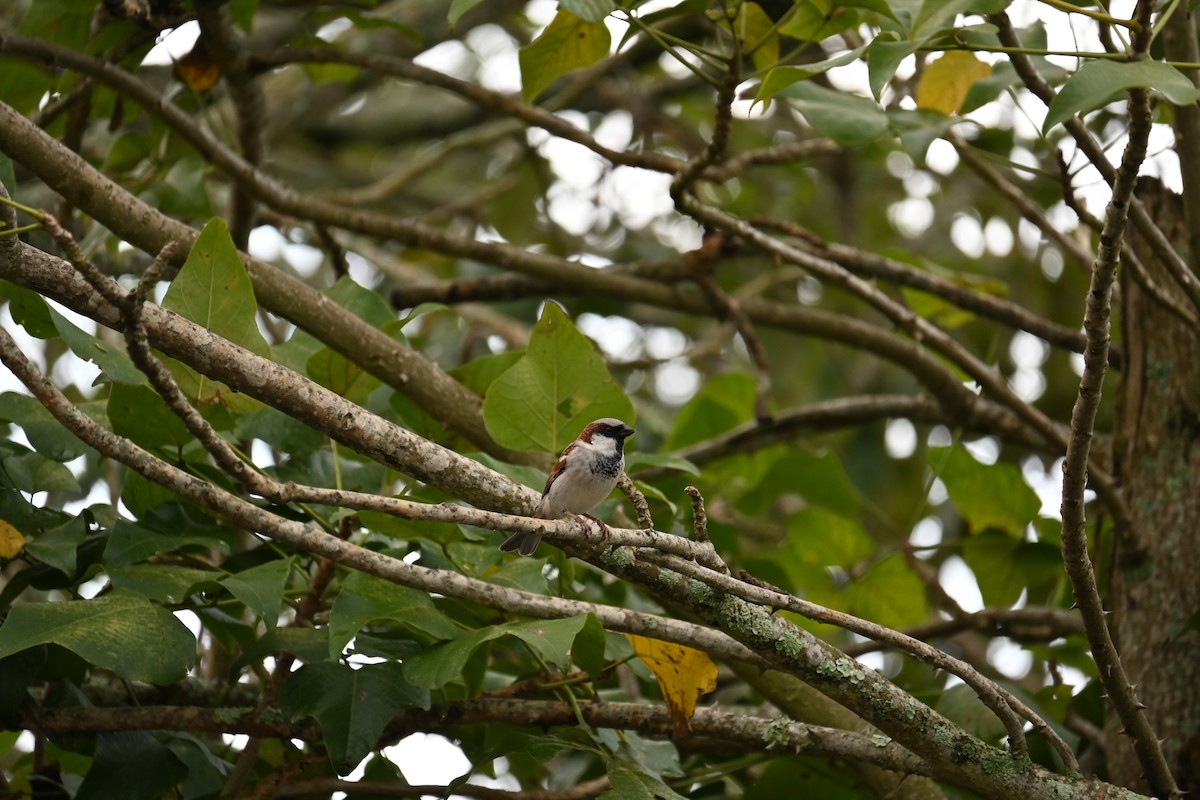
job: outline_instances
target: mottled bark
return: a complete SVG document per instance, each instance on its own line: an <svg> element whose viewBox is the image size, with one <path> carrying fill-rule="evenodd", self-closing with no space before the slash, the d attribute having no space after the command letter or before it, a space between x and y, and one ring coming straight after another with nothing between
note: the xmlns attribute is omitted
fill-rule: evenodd
<svg viewBox="0 0 1200 800"><path fill-rule="evenodd" d="M1127 362L1120 394L1115 459L1135 528L1117 533L1111 571L1110 605L1118 647L1140 701L1146 705L1180 789L1195 796L1200 790L1200 633L1194 625L1200 606L1200 538L1196 533L1200 518L1200 332L1167 312L1132 280L1124 279L1122 321ZM1183 252L1188 235L1179 199L1154 182L1144 181L1138 193L1156 221ZM1110 721L1108 733L1109 778L1116 783L1145 790L1138 765L1117 723ZM1177 287L1136 235L1132 243L1151 277L1170 291Z"/></svg>

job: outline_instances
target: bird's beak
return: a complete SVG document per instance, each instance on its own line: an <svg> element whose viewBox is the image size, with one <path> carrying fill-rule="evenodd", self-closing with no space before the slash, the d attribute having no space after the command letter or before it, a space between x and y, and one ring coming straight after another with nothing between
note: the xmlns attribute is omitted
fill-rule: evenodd
<svg viewBox="0 0 1200 800"><path fill-rule="evenodd" d="M633 435L635 433L635 429L625 424L622 432L624 437L628 437Z"/></svg>

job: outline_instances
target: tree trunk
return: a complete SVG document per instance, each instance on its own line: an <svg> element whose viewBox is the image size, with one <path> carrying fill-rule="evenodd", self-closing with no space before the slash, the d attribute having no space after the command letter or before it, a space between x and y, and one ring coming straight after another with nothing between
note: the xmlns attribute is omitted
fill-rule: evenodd
<svg viewBox="0 0 1200 800"><path fill-rule="evenodd" d="M1128 262L1123 267L1122 322L1127 363L1119 399L1119 416L1114 456L1135 525L1134 531L1117 531L1112 563L1110 603L1114 633L1124 664L1164 746L1168 762L1182 790L1200 796L1200 641L1197 618L1200 609L1200 539L1196 534L1200 518L1200 332L1155 300L1133 277ZM1183 253L1188 235L1179 198L1154 181L1142 181L1138 193L1155 221ZM1111 720L1107 734L1110 780L1145 792L1140 769L1117 720ZM1189 302L1142 241L1135 236L1130 239L1150 278L1190 309Z"/></svg>

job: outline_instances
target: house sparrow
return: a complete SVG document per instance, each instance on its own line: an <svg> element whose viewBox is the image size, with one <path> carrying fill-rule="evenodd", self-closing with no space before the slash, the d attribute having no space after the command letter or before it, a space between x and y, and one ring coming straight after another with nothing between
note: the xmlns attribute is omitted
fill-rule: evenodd
<svg viewBox="0 0 1200 800"><path fill-rule="evenodd" d="M602 418L587 425L576 440L565 448L549 476L542 496L533 513L534 517L542 519L558 519L568 513L583 525L580 515L587 516L599 525L603 534L608 535L607 526L588 512L606 498L616 485L624 467L623 445L626 438L634 434L635 430L616 418ZM533 554L541 538L540 533L514 533L499 547L503 551L516 551L525 557Z"/></svg>

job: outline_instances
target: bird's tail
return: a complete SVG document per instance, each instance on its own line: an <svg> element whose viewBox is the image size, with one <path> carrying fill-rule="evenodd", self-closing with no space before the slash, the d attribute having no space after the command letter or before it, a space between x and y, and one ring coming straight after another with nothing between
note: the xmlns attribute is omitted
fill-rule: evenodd
<svg viewBox="0 0 1200 800"><path fill-rule="evenodd" d="M518 532L511 536L501 544L500 550L504 552L516 551L523 556L531 556L536 550L541 538L538 534L532 533Z"/></svg>

